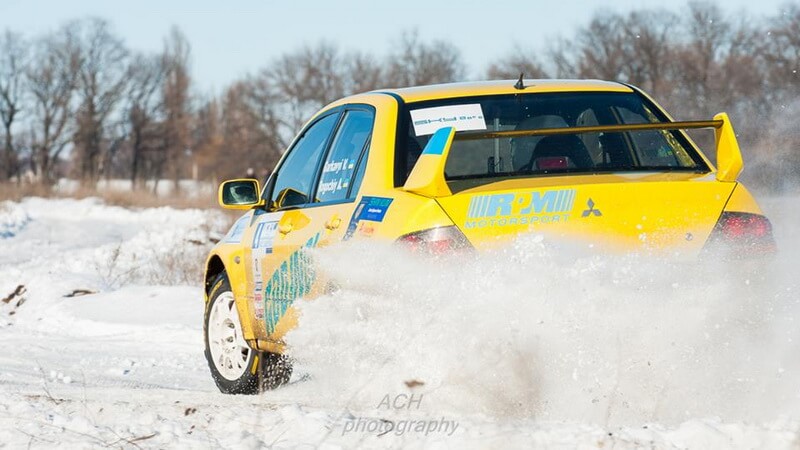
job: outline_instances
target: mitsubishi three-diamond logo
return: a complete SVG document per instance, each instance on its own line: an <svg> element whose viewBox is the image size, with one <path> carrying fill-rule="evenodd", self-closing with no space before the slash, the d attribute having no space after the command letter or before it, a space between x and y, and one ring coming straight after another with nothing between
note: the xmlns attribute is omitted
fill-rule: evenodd
<svg viewBox="0 0 800 450"><path fill-rule="evenodd" d="M598 209L595 209L595 204L591 198L587 201L587 203L588 209L587 209L582 212L582 216L583 218L591 216L602 216L602 212Z"/></svg>

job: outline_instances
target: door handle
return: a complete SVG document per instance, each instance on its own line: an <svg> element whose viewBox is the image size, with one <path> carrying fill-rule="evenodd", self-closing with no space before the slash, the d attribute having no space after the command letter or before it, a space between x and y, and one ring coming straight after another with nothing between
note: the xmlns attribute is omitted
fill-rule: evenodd
<svg viewBox="0 0 800 450"><path fill-rule="evenodd" d="M325 228L332 231L333 230L338 229L341 224L341 219L337 217L331 219L325 223Z"/></svg>
<svg viewBox="0 0 800 450"><path fill-rule="evenodd" d="M280 224L278 228L278 230L281 234L285 235L289 233L293 230L293 226L290 222L288 223Z"/></svg>

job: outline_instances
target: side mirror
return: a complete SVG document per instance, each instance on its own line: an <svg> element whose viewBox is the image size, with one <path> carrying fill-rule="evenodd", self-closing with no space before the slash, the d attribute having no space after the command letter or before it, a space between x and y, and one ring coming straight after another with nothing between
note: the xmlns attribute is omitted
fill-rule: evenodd
<svg viewBox="0 0 800 450"><path fill-rule="evenodd" d="M714 116L714 120L722 120L723 124L718 128L715 129L715 136L717 156L717 172L716 177L718 181L734 182L743 170L743 160L733 127L726 113L720 113Z"/></svg>
<svg viewBox="0 0 800 450"><path fill-rule="evenodd" d="M263 205L264 201L260 197L260 189L259 182L255 179L236 179L224 181L220 186L218 192L218 202L223 208L244 210Z"/></svg>
<svg viewBox="0 0 800 450"><path fill-rule="evenodd" d="M280 209L289 207L302 205L308 203L308 197L304 194L292 188L286 188L280 191L273 206L276 209Z"/></svg>

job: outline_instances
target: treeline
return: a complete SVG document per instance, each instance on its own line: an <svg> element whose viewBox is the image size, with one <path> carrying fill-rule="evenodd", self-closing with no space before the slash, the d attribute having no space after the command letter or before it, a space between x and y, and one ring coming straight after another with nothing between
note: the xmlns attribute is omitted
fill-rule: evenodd
<svg viewBox="0 0 800 450"><path fill-rule="evenodd" d="M800 110L800 4L788 4L769 16L756 17L724 12L717 4L691 2L676 12L661 10L636 10L625 14L597 12L588 24L577 26L571 35L552 39L545 46L535 42L515 45L507 51L485 50L490 63L482 73L468 74L459 49L451 42L422 39L416 31L407 31L392 41L389 52L382 56L356 51L345 51L328 42L301 47L268 62L265 67L230 84L218 95L200 92L191 76L191 45L176 27L165 37L162 51L151 55L129 49L106 20L92 18L70 22L51 34L30 38L9 29L0 35L0 179L50 184L65 175L91 185L102 178L128 178L138 187L150 180L195 178L213 180L242 174L249 167L261 173L272 168L299 127L320 107L347 94L382 88L486 78L515 78L523 71L528 78L594 78L623 81L642 87L681 119L706 118L723 109L731 114L750 164L747 175L775 188L800 180L800 131L795 120Z"/></svg>

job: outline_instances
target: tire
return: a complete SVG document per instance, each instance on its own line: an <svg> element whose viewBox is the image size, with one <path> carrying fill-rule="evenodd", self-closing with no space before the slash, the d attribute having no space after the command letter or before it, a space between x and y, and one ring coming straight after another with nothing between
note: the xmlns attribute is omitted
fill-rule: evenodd
<svg viewBox="0 0 800 450"><path fill-rule="evenodd" d="M214 381L221 392L227 394L254 395L265 389L274 389L288 382L291 375L291 364L287 356L264 352L259 352L251 348L244 339L241 329L241 324L232 290L226 273L222 272L214 282L205 308L204 321L204 330L205 356Z"/></svg>
<svg viewBox="0 0 800 450"><path fill-rule="evenodd" d="M292 372L292 365L290 359L285 355L266 352L261 352L261 359L260 370L261 378L260 385L263 390L272 390L289 383Z"/></svg>

